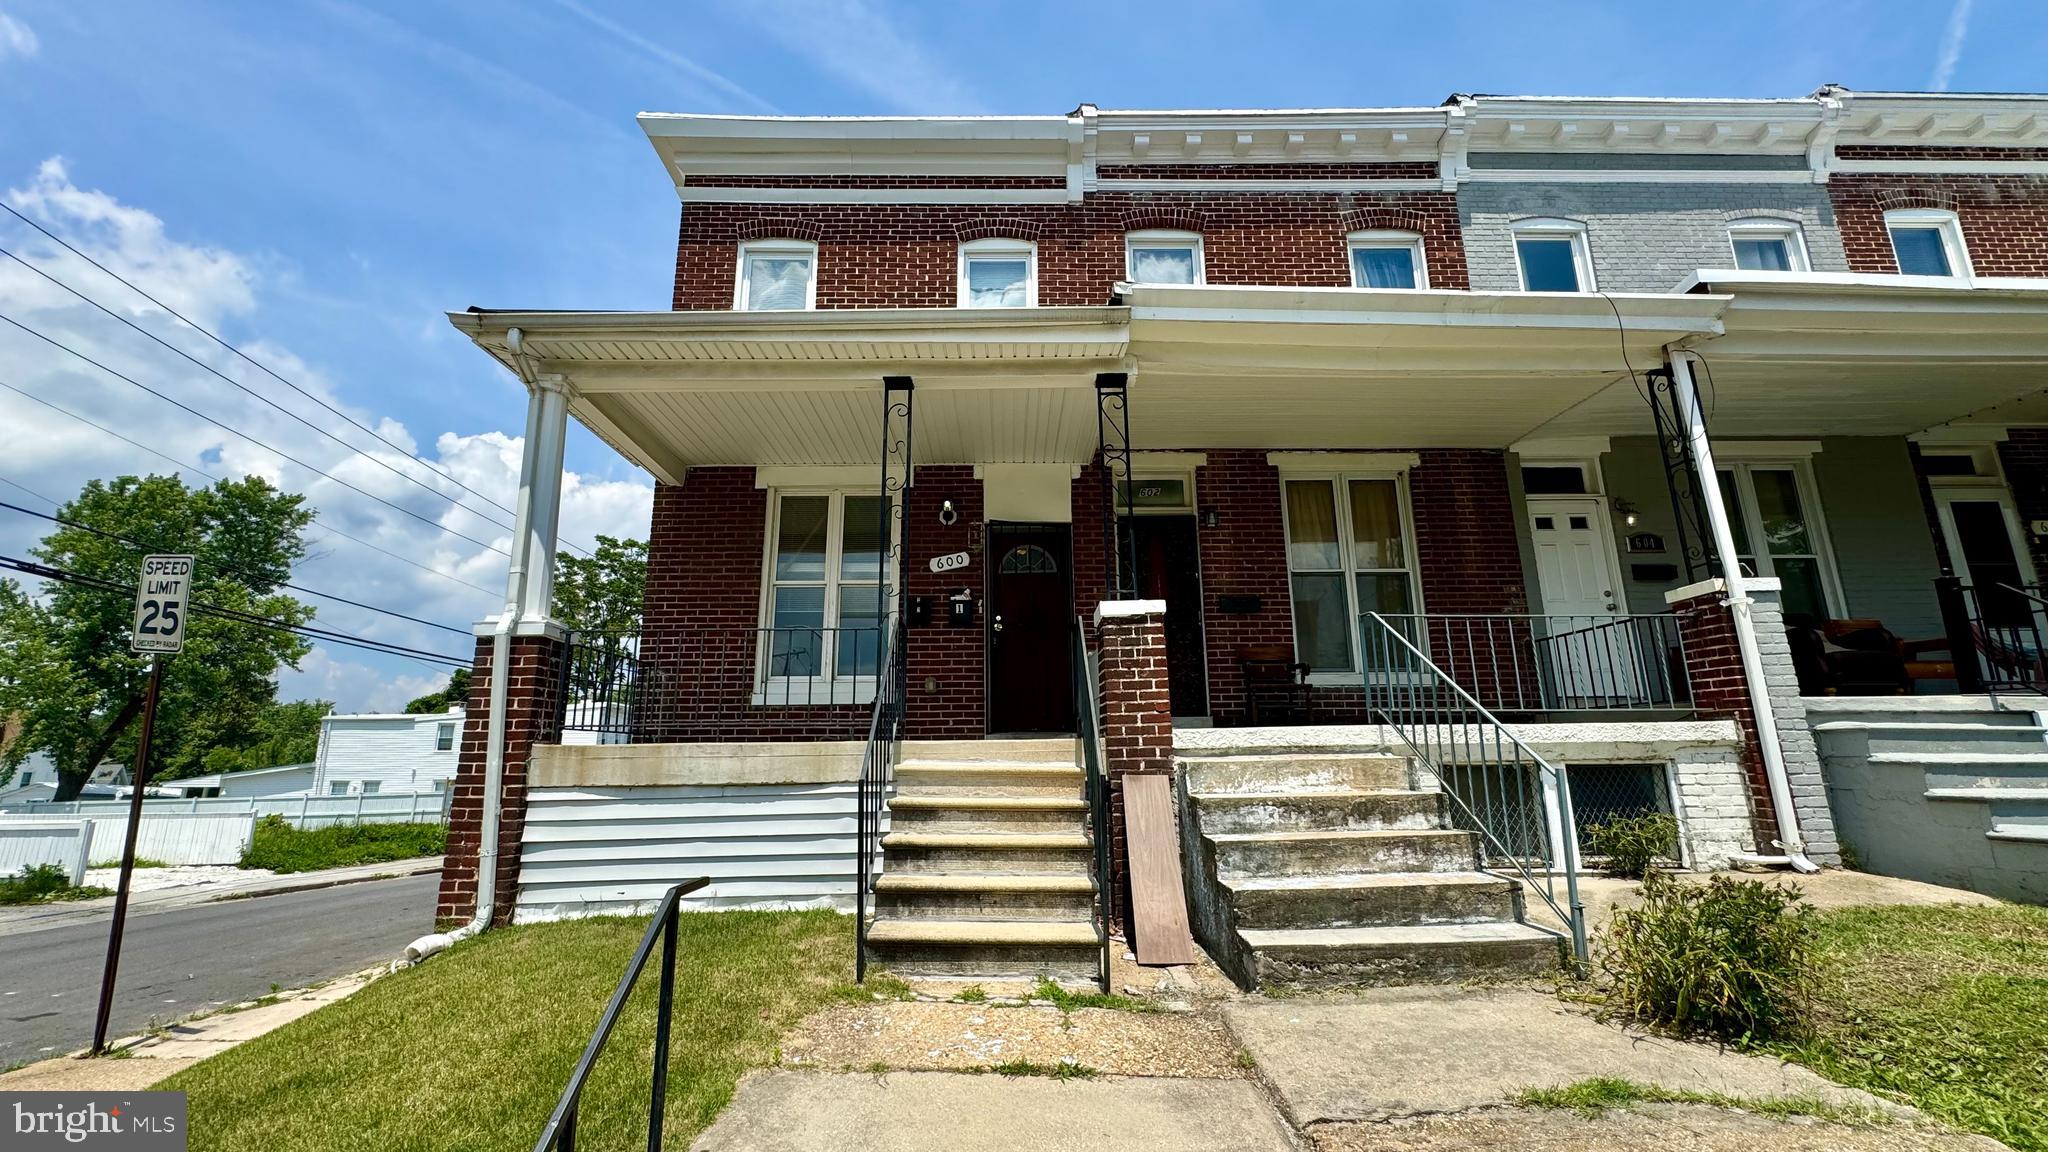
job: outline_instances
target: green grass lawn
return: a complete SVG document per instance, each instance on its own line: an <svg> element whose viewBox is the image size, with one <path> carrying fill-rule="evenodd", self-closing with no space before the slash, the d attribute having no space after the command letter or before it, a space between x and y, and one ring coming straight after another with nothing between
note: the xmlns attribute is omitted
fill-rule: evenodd
<svg viewBox="0 0 2048 1152"><path fill-rule="evenodd" d="M380 979L354 996L187 1070L158 1087L189 1092L191 1147L197 1152L331 1152L345 1148L393 1152L531 1148L647 924L639 918L602 918L495 930L414 968ZM681 918L667 1116L668 1140L680 1148L720 1112L744 1069L774 1062L780 1032L808 1012L834 999L868 994L852 985L852 921L834 912L687 913ZM658 974L658 952L584 1093L580 1144L597 1149L643 1146Z"/></svg>
<svg viewBox="0 0 2048 1152"><path fill-rule="evenodd" d="M257 822L250 846L239 863L242 868L264 868L280 873L294 873L438 855L445 851L446 826L435 823L375 823L299 829L278 816L269 816Z"/></svg>
<svg viewBox="0 0 2048 1152"><path fill-rule="evenodd" d="M1862 907L1827 912L1817 917L1825 959L1815 1036L1779 1051L1837 1081L1904 1101L1955 1126L1988 1135L2024 1152L2048 1152L2048 909L2024 906Z"/></svg>

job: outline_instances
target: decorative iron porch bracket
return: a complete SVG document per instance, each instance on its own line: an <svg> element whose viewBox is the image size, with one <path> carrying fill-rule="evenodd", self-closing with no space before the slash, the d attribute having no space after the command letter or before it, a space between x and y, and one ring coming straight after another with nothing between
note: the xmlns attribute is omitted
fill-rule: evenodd
<svg viewBox="0 0 2048 1152"><path fill-rule="evenodd" d="M1136 599L1139 586L1134 521L1135 486L1133 482L1128 412L1128 373L1097 373L1095 383L1098 405L1098 448L1103 480L1102 484L1104 549L1106 588L1111 599ZM1120 522L1116 506L1120 491L1124 502L1124 516Z"/></svg>
<svg viewBox="0 0 2048 1152"><path fill-rule="evenodd" d="M1674 518L1680 552L1685 564L1687 584L1709 577L1716 571L1711 532L1707 532L1704 506L1698 484L1706 479L1694 474L1685 423L1670 369L1661 367L1643 373L1650 384L1649 401Z"/></svg>

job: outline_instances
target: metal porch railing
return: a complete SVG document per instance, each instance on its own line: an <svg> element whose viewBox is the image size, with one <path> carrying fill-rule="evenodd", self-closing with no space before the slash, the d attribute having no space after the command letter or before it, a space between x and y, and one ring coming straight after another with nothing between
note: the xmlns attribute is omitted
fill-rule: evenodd
<svg viewBox="0 0 2048 1152"><path fill-rule="evenodd" d="M1937 594L1960 691L1996 694L2000 692L2048 693L2048 601L2038 586L2001 583L1973 587L1952 576L1936 580Z"/></svg>
<svg viewBox="0 0 2048 1152"><path fill-rule="evenodd" d="M884 623L846 627L728 627L649 632L572 632L559 686L564 733L591 733L598 744L744 739L760 734L781 735L797 729L814 738L859 738L877 695L880 671L886 659ZM778 710L803 708L801 715Z"/></svg>
<svg viewBox="0 0 2048 1152"><path fill-rule="evenodd" d="M662 1149L668 1058L671 1037L680 897L709 885L708 877L698 877L675 885L665 893L645 933L542 1132L534 1152L574 1152L577 1142L582 1094L598 1059L617 1025L629 997L660 939L662 954L647 1126L647 1149L658 1152Z"/></svg>
<svg viewBox="0 0 2048 1152"><path fill-rule="evenodd" d="M1564 923L1576 963L1582 972L1589 958L1585 913L1578 889L1579 856L1569 777L1528 747L1484 705L1387 618L1370 612L1363 621L1367 697L1371 712L1399 735L1421 766L1436 777L1452 805L1455 823L1480 835L1484 867L1503 874L1511 869Z"/></svg>
<svg viewBox="0 0 2048 1152"><path fill-rule="evenodd" d="M880 869L880 847L883 813L893 781L893 772L903 733L907 679L905 660L905 637L899 624L871 711L859 787L856 880L856 981L864 981L868 956L869 904Z"/></svg>
<svg viewBox="0 0 2048 1152"><path fill-rule="evenodd" d="M1083 768L1094 856L1096 918L1100 951L1099 983L1105 995L1112 990L1109 926L1116 909L1110 850L1111 839L1109 786L1104 767L1104 756L1100 739L1099 658L1089 650L1086 623L1076 616L1072 667L1077 765Z"/></svg>
<svg viewBox="0 0 2048 1152"><path fill-rule="evenodd" d="M1626 711L1689 714L1692 708L1679 620L1675 615L1429 614L1379 614L1379 618L1494 711L1510 713L1562 713ZM1371 631L1362 621L1361 634Z"/></svg>

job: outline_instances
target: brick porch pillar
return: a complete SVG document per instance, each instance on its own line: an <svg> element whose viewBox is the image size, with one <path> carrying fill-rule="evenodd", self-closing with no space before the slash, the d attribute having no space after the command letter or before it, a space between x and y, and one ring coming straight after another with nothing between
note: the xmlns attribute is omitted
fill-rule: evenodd
<svg viewBox="0 0 2048 1152"><path fill-rule="evenodd" d="M521 628L511 639L496 879L494 923L509 923L519 875L519 854L526 810L527 768L533 746L559 741L561 717L561 678L567 650L561 630L551 626L541 629ZM451 805L446 851L436 916L443 923L466 921L475 911L483 809L485 765L493 670L491 629L494 621L480 625Z"/></svg>
<svg viewBox="0 0 2048 1152"><path fill-rule="evenodd" d="M1748 803L1758 854L1774 855L1779 832L1759 739L1775 739L1786 771L1807 855L1818 863L1839 863L1839 849L1816 746L1806 717L1784 627L1778 579L1752 578L1744 582L1775 726L1773 733L1759 734L1723 580L1712 579L1667 592L1666 600L1677 617L1694 706L1701 715L1734 719L1741 737L1740 762L1748 788Z"/></svg>
<svg viewBox="0 0 2048 1152"><path fill-rule="evenodd" d="M1101 735L1105 759L1104 770L1110 782L1111 826L1111 870L1117 898L1116 920L1129 925L1129 845L1124 829L1123 778L1133 774L1172 774L1173 740L1165 629L1165 602L1155 601L1106 601L1097 606L1094 619L1100 638Z"/></svg>

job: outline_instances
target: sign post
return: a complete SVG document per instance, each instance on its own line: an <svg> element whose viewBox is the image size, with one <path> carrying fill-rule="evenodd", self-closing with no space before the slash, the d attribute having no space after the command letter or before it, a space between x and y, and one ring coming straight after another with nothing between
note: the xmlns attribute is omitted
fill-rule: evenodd
<svg viewBox="0 0 2048 1152"><path fill-rule="evenodd" d="M91 1051L95 1056L104 1052L124 930L165 657L182 650L195 560L190 555L153 555L145 558L138 587L131 650L152 655L131 779L131 802Z"/></svg>

